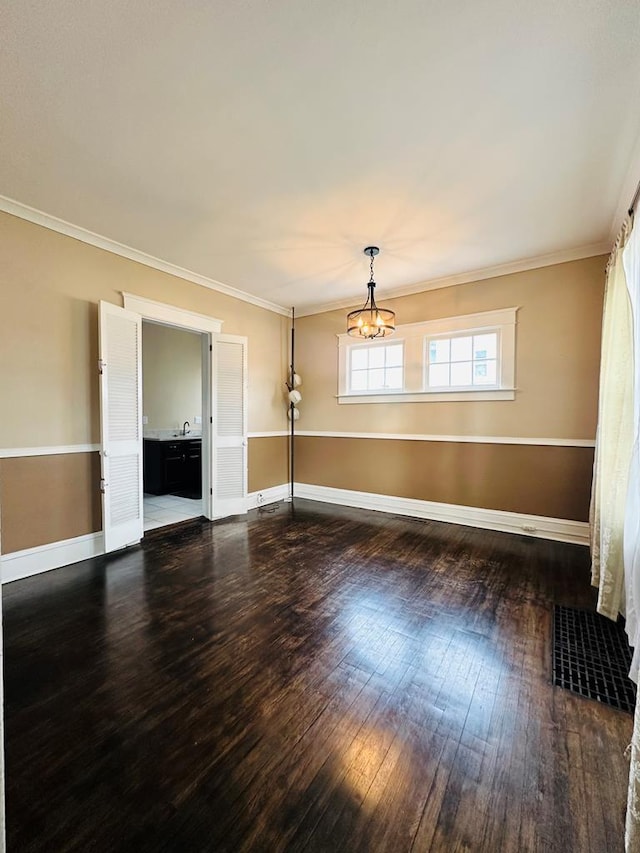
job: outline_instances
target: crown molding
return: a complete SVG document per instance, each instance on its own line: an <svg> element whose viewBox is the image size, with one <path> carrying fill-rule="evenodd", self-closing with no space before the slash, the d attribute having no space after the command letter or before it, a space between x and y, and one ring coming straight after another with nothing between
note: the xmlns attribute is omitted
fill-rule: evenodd
<svg viewBox="0 0 640 853"><path fill-rule="evenodd" d="M0 195L0 207L1 211L135 262L286 317L291 317L291 309L266 300L146 253L7 197ZM612 240L549 254L442 277L386 291L385 298L393 299L426 291L453 286L572 261L609 253L612 246ZM336 302L318 303L296 308L296 318L351 307L355 304L353 296ZM625 191L633 182L633 177L640 169L633 168L629 171L619 209L625 212L624 204L628 204L635 188L635 183L630 192ZM618 215L611 231L617 233ZM640 145L635 159L640 163Z"/></svg>
<svg viewBox="0 0 640 853"><path fill-rule="evenodd" d="M390 290L384 290L383 299L389 300L426 291L475 282L492 278L587 258L610 253L612 245L609 241L601 242L526 259L474 270L430 280ZM329 303L322 303L296 308L296 318L351 307L355 304L353 297Z"/></svg>
<svg viewBox="0 0 640 853"><path fill-rule="evenodd" d="M287 317L291 317L291 309L284 307L176 265L51 215L10 198L0 195L0 211L4 212L119 256L245 302Z"/></svg>

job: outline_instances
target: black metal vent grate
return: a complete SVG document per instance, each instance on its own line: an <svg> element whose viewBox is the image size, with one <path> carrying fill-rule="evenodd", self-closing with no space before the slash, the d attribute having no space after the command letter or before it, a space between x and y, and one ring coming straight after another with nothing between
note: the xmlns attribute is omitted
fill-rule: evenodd
<svg viewBox="0 0 640 853"><path fill-rule="evenodd" d="M553 683L580 695L612 706L630 713L634 712L636 695L635 684L627 677L631 661L631 653L623 626L593 612L556 605L554 614L553 647Z"/></svg>

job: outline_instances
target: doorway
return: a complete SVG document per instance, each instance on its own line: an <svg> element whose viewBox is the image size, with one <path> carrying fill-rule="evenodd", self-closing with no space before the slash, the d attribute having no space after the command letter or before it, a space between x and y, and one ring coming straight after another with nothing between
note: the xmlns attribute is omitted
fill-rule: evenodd
<svg viewBox="0 0 640 853"><path fill-rule="evenodd" d="M144 532L203 515L202 485L203 479L202 429L205 390L202 377L202 350L208 339L203 333L143 319L142 325L143 499Z"/></svg>
<svg viewBox="0 0 640 853"><path fill-rule="evenodd" d="M247 337L223 334L221 320L123 292L124 308L101 300L99 307L99 344L102 518L105 553L138 543L144 536L142 358L142 321L148 321L197 333L200 341L202 361L202 428L200 469L202 477L202 513L209 521L247 512ZM183 432L192 427L187 417L182 426Z"/></svg>

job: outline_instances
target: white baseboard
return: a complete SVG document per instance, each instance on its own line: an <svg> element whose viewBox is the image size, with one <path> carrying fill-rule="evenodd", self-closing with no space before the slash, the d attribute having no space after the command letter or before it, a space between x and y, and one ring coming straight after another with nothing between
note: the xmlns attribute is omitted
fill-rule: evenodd
<svg viewBox="0 0 640 853"><path fill-rule="evenodd" d="M294 493L296 497L420 518L505 532L521 534L564 542L589 545L589 523L502 511L375 494L300 483L296 483Z"/></svg>
<svg viewBox="0 0 640 853"><path fill-rule="evenodd" d="M99 532L28 549L0 556L0 576L3 584L18 580L100 555L104 554L104 545L103 534Z"/></svg>
<svg viewBox="0 0 640 853"><path fill-rule="evenodd" d="M277 502L286 499L289 495L289 484L285 483L272 487L253 492L247 495L247 510L254 509L261 506Z"/></svg>
<svg viewBox="0 0 640 853"><path fill-rule="evenodd" d="M306 484L295 483L295 497L336 504L505 532L522 534L559 541L589 545L589 524L582 522L404 498ZM4 584L104 554L103 534L99 532L28 549L0 556L0 577ZM286 499L289 495L289 483L247 494L247 510Z"/></svg>

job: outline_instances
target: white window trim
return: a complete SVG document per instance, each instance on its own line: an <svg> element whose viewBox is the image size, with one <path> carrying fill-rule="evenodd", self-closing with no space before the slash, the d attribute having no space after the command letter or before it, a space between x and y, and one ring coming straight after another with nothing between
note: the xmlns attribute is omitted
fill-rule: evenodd
<svg viewBox="0 0 640 853"><path fill-rule="evenodd" d="M507 308L396 326L396 333L389 339L384 339L385 344L404 342L404 370L405 388L401 391L371 392L349 392L349 349L355 345L354 339L345 333L338 335L338 388L337 399L340 404L438 402L484 401L515 400L515 340L517 307ZM500 383L496 386L484 387L476 386L471 389L445 389L429 390L425 388L426 340L431 337L463 332L478 333L496 330L500 331Z"/></svg>

